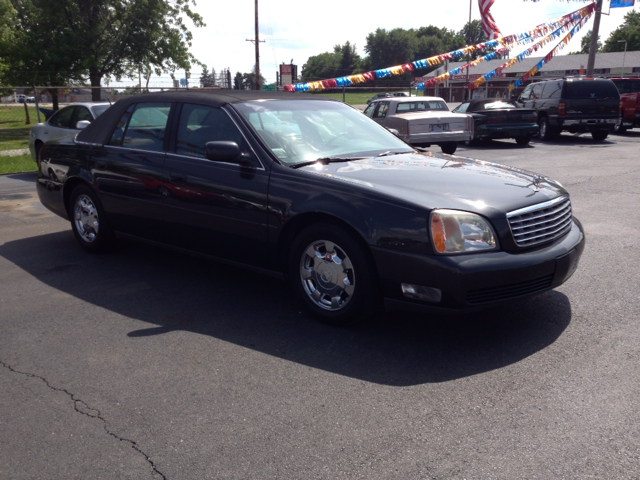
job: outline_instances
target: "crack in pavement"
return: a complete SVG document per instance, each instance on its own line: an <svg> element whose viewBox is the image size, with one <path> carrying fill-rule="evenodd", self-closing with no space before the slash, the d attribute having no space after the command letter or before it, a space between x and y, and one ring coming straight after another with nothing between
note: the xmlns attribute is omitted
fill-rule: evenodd
<svg viewBox="0 0 640 480"><path fill-rule="evenodd" d="M138 445L135 441L119 436L108 428L106 419L103 418L99 410L92 408L74 394L65 389L53 386L43 377L30 373L17 370L11 366L0 360L0 365L12 372L24 376L41 380L48 388L55 391L65 393L73 402L75 411L83 415L100 420L104 429L107 434L120 441L130 444L131 448L143 455L148 463L151 467L153 472L160 476L164 480L168 478L160 471L152 460Z"/></svg>

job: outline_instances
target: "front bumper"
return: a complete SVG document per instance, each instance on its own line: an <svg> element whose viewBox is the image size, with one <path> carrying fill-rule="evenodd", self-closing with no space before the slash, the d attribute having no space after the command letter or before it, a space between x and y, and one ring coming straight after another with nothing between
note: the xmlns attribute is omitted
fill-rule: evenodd
<svg viewBox="0 0 640 480"><path fill-rule="evenodd" d="M520 253L511 253L502 251L453 256L425 255L410 254L382 248L372 248L381 283L387 309L397 309L444 313L460 313L477 310L514 299L541 293L561 285L573 274L576 269L585 245L585 236L580 224L576 219L569 233L558 241L544 248ZM401 287L403 283L437 289L442 292L441 302L434 303L410 299L404 296Z"/></svg>

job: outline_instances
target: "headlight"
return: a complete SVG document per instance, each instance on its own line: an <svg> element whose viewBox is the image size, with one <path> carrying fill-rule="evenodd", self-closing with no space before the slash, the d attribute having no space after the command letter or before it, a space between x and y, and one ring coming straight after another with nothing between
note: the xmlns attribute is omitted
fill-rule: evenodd
<svg viewBox="0 0 640 480"><path fill-rule="evenodd" d="M441 209L432 211L430 217L430 235L436 252L443 254L464 253L469 252L493 250L497 249L496 235L488 222L479 215L462 211Z"/></svg>

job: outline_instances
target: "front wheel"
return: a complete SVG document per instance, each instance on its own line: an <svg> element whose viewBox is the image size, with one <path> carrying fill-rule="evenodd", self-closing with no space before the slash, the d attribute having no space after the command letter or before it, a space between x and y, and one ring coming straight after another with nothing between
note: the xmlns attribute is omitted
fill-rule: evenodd
<svg viewBox="0 0 640 480"><path fill-rule="evenodd" d="M616 123L614 127L614 133L619 134L623 134L625 133L627 129L622 123L622 119L620 118Z"/></svg>
<svg viewBox="0 0 640 480"><path fill-rule="evenodd" d="M541 117L538 123L539 127L539 138L544 141L551 140L555 136L555 132L551 126L550 127L549 121L547 117Z"/></svg>
<svg viewBox="0 0 640 480"><path fill-rule="evenodd" d="M70 210L71 223L73 232L79 244L87 251L93 253L97 253L109 250L113 243L113 232L109 225L102 207L94 191L87 186L80 185L73 190L71 197Z"/></svg>
<svg viewBox="0 0 640 480"><path fill-rule="evenodd" d="M525 135L521 136L515 137L515 140L518 145L525 146L529 144L530 142L531 137L528 135Z"/></svg>
<svg viewBox="0 0 640 480"><path fill-rule="evenodd" d="M366 319L373 315L377 307L377 278L372 261L365 249L352 235L339 226L331 223L318 223L307 228L298 235L293 243L289 260L289 277L294 291L310 311L322 322L342 326L349 325Z"/></svg>
<svg viewBox="0 0 640 480"><path fill-rule="evenodd" d="M457 149L457 142L448 142L440 144L440 147L443 153L448 154L454 154Z"/></svg>

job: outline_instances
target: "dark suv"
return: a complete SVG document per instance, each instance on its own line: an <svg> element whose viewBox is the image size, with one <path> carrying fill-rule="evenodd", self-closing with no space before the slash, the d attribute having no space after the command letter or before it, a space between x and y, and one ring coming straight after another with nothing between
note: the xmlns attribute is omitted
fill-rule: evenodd
<svg viewBox="0 0 640 480"><path fill-rule="evenodd" d="M611 80L603 78L577 77L569 77L560 79L547 80L528 85L516 101L519 106L534 109L537 113L539 129L539 138L547 141L563 131L568 131L572 133L585 132L590 132L594 140L603 141L614 128L620 117L620 96L615 85Z"/></svg>

